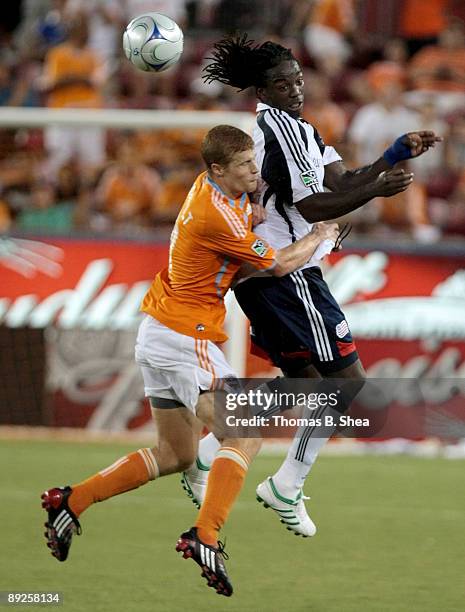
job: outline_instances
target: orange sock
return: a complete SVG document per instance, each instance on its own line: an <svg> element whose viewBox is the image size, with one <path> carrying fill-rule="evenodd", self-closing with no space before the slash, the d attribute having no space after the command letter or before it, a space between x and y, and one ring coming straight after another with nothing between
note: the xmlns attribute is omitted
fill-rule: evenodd
<svg viewBox="0 0 465 612"><path fill-rule="evenodd" d="M224 524L231 509L242 487L250 460L244 452L232 447L222 447L217 453L212 465L208 479L208 484L205 498L201 508L195 525L198 530L199 537L206 544L216 546L220 529Z"/></svg>
<svg viewBox="0 0 465 612"><path fill-rule="evenodd" d="M72 511L78 516L93 503L102 501L118 494L137 488L158 476L158 466L150 448L144 448L119 459L110 466L84 481L76 485L72 485L72 492L69 499L69 505Z"/></svg>

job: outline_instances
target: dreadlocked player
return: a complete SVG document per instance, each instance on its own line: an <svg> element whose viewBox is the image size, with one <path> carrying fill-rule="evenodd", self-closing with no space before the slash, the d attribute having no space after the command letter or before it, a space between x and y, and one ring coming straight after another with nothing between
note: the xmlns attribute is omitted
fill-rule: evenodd
<svg viewBox="0 0 465 612"><path fill-rule="evenodd" d="M261 205L266 208L266 219L255 231L276 249L292 243L308 232L314 222L338 218L362 206L376 196L388 197L407 189L414 176L396 167L398 162L421 155L441 139L428 130L401 135L372 165L349 171L334 148L325 146L316 129L301 117L304 99L304 83L301 67L291 51L271 41L256 46L245 36L221 40L215 46L212 61L205 69L205 81L217 81L243 90L254 86L257 98L257 122L253 135L257 159L263 181L259 193ZM330 384L327 379L351 379L351 391L339 402L338 411L344 413L363 384L365 373L344 316L322 276L316 252L302 268L282 278L252 278L237 286L235 293L239 303L251 322L252 346L265 353L286 376L295 378L324 377L322 384ZM299 428L284 462L278 471L257 487L257 499L274 510L288 529L304 536L313 536L317 529L307 513L303 500L302 487L319 451L333 431L314 428ZM184 476L184 484L194 501L201 502L209 464L218 445L211 434L202 441L197 462ZM319 408L314 417L324 417L325 408Z"/></svg>

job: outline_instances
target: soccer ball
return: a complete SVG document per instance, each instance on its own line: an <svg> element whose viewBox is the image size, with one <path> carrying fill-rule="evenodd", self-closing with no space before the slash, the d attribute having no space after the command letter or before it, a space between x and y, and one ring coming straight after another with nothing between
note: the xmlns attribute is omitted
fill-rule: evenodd
<svg viewBox="0 0 465 612"><path fill-rule="evenodd" d="M183 33L179 26L170 18L159 13L151 12L134 18L128 25L123 36L123 46L125 54L131 63L139 69L145 71L160 72L166 70L176 64L180 58L183 50Z"/></svg>

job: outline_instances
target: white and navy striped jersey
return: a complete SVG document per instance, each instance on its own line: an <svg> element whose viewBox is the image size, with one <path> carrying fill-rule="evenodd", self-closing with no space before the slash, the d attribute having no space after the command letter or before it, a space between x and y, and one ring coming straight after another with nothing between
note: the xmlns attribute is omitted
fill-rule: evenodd
<svg viewBox="0 0 465 612"><path fill-rule="evenodd" d="M283 248L302 237L311 231L312 224L307 222L294 205L312 193L323 192L324 166L342 159L333 147L325 146L316 129L303 119L295 119L285 112L258 102L257 109L257 121L253 134L256 157L261 176L259 191L260 202L266 209L266 221L254 228L254 232L267 241L275 250ZM312 258L303 268L319 265L319 260Z"/></svg>

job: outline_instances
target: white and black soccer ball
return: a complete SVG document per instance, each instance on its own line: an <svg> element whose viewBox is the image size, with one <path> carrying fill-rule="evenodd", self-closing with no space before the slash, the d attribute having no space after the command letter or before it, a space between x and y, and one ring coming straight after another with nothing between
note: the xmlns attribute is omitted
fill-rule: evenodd
<svg viewBox="0 0 465 612"><path fill-rule="evenodd" d="M126 56L132 64L142 71L160 72L166 70L176 64L180 58L183 50L183 33L180 27L171 18L159 13L152 12L135 17L127 26L123 36L123 46Z"/></svg>

